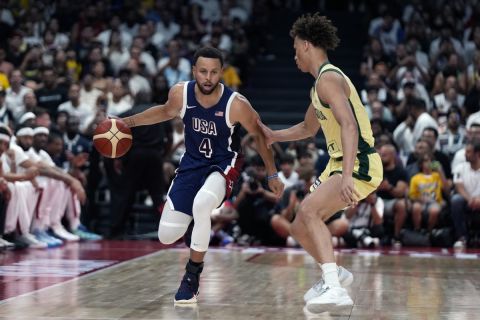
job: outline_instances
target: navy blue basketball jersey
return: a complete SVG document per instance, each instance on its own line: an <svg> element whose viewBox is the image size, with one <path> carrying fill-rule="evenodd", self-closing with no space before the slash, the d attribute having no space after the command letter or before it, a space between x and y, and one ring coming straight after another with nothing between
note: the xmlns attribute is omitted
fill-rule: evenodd
<svg viewBox="0 0 480 320"><path fill-rule="evenodd" d="M207 167L216 166L220 167L225 174L233 167L238 167L239 161L241 161L240 146L239 125L230 123L229 119L230 107L237 93L222 84L219 84L223 91L221 97L216 105L209 108L203 107L197 100L195 94L195 87L196 81L185 82L183 94L183 105L181 113L185 129L185 142L186 150L180 162L178 172L199 169Z"/></svg>

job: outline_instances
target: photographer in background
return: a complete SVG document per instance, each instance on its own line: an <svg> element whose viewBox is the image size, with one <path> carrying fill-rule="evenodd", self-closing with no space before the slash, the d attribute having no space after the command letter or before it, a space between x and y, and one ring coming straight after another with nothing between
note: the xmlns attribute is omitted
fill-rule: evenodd
<svg viewBox="0 0 480 320"><path fill-rule="evenodd" d="M372 193L355 207L349 207L346 211L346 215L350 222L349 231L344 237L346 243L348 247L360 247L373 248L379 246L380 240L383 236L384 233L383 228L383 224L384 202L375 192Z"/></svg>
<svg viewBox="0 0 480 320"><path fill-rule="evenodd" d="M295 217L296 212L300 203L309 193L310 185L309 181L314 173L312 169L306 169L299 172L299 181L295 184L285 190L282 197L275 207L272 215L270 221L271 226L276 235L281 238L286 245L292 247L297 245L296 241L290 235L290 226ZM348 231L348 221L341 210L326 221L327 226L334 239L342 237ZM334 247L338 244L334 240Z"/></svg>
<svg viewBox="0 0 480 320"><path fill-rule="evenodd" d="M268 189L266 168L260 156L257 155L252 158L249 168L248 166L241 177L240 190L234 201L234 206L237 210L239 217L238 222L243 235L247 234L250 236L249 243L259 239L263 244L271 244L271 233L264 231L269 228L270 220L270 212L274 206L277 200L275 194Z"/></svg>

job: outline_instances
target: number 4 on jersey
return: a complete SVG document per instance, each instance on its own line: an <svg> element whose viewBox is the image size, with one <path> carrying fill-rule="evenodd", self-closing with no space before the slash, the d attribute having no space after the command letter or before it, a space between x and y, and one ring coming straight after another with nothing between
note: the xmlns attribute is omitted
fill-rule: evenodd
<svg viewBox="0 0 480 320"><path fill-rule="evenodd" d="M203 153L207 158L211 158L212 152L213 152L210 139L208 138L204 138L201 143L199 147L199 152Z"/></svg>

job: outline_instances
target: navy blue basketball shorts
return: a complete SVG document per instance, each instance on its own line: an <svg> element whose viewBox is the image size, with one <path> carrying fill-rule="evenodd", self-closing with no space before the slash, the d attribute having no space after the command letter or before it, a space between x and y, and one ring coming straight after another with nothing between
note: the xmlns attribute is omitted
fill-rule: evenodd
<svg viewBox="0 0 480 320"><path fill-rule="evenodd" d="M240 173L235 167L231 167L227 170L217 165L193 170L183 171L178 171L168 191L167 200L173 211L174 210L193 216L193 211L192 213L194 199L200 189L204 184L208 176L213 172L219 172L226 180L226 193L222 202L230 197L233 188L239 177Z"/></svg>

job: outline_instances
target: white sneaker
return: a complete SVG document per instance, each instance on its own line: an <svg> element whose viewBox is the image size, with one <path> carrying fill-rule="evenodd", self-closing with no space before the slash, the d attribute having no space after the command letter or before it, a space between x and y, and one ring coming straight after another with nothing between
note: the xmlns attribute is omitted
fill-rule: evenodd
<svg viewBox="0 0 480 320"><path fill-rule="evenodd" d="M39 241L31 234L27 234L29 233L21 235L18 238L19 241L24 243L27 244L29 248L40 249L47 248L48 246L46 243Z"/></svg>
<svg viewBox="0 0 480 320"><path fill-rule="evenodd" d="M465 249L466 247L466 241L461 239L455 242L453 246L454 250L456 250L460 251Z"/></svg>
<svg viewBox="0 0 480 320"><path fill-rule="evenodd" d="M338 308L349 307L353 305L353 301L348 294L347 290L341 287L332 287L327 285L323 285L320 295L309 300L306 305L308 311L314 313L328 312L337 310Z"/></svg>
<svg viewBox="0 0 480 320"><path fill-rule="evenodd" d="M66 241L70 241L72 242L81 240L80 239L80 237L69 232L62 226L57 226L53 228L52 227L52 231L55 236L60 238Z"/></svg>
<svg viewBox="0 0 480 320"><path fill-rule="evenodd" d="M293 238L294 237L288 236L286 242L286 246L291 248L296 247L298 246L298 242Z"/></svg>
<svg viewBox="0 0 480 320"><path fill-rule="evenodd" d="M350 286L353 282L354 279L353 274L346 269L341 266L338 266L338 273L339 281L342 287L346 287ZM324 285L324 280L322 275L322 278L311 288L310 288L304 296L304 301L306 302L315 297L319 296L321 292Z"/></svg>
<svg viewBox="0 0 480 320"><path fill-rule="evenodd" d="M14 248L15 246L14 244L0 237L0 246L7 249L10 248Z"/></svg>

